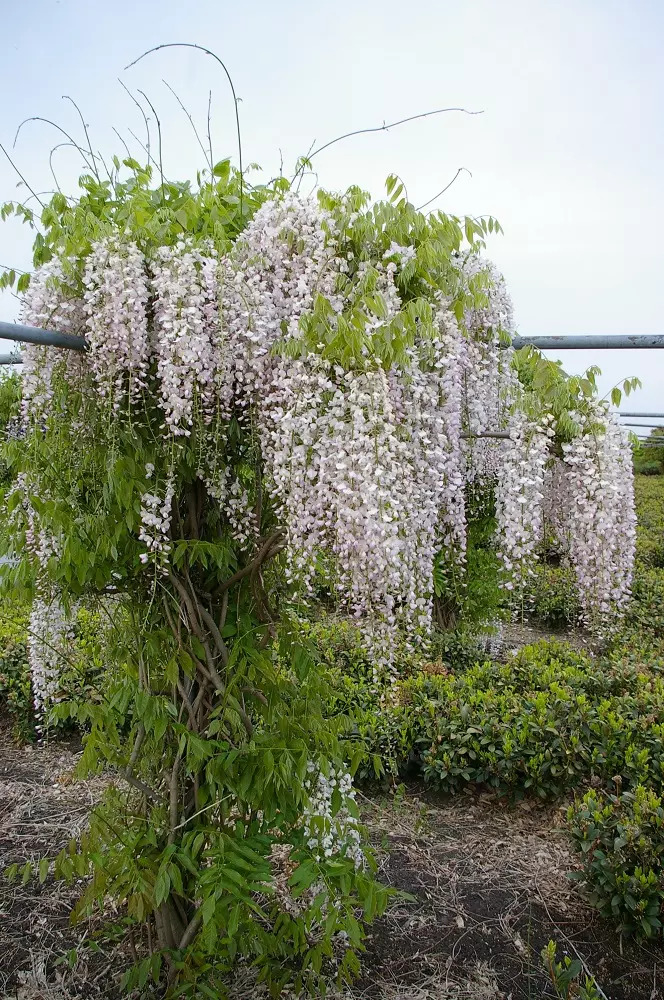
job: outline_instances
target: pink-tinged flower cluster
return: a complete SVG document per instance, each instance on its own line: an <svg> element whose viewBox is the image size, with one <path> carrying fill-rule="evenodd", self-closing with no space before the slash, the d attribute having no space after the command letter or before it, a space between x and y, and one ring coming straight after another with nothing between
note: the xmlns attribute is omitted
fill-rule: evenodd
<svg viewBox="0 0 664 1000"><path fill-rule="evenodd" d="M77 301L57 264L39 271L25 299L24 322L88 333L89 356L69 362L68 353L36 352L27 365L27 405L33 415L48 413L53 377L80 378L81 364L93 372L98 393L116 408L135 403L146 389L162 409L165 464L173 470L185 438L195 446L198 472L236 542L251 549L261 530L244 474L260 456L262 497L271 502L288 540L288 574L305 600L321 573L341 604L361 622L378 667L389 665L397 629L414 645L431 626L434 559L442 548L448 559L463 563L466 544L465 487L474 479L497 483L497 515L506 586L522 590L536 557L545 521L545 482L552 428L548 418L527 419L509 350L500 346L501 334L514 332L511 303L501 275L474 253L452 262L467 308L460 325L441 291L431 291L426 307L402 300L403 270L416 268L417 248L398 242L359 249L348 235L358 216L327 213L315 202L289 195L263 204L227 256L185 239L145 260L134 244L119 234L94 246L85 268L85 296ZM628 591L633 529L629 459L612 425L599 436L584 435L565 453L565 487L572 510L570 552L588 611L622 604ZM142 495L140 539L144 545L143 562L165 567L170 553L170 518L175 483L172 475ZM417 334L390 364L380 349L407 330ZM474 436L509 428L508 442ZM231 418L239 423L242 434L229 434ZM599 583L591 588L589 576L597 570Z"/></svg>
<svg viewBox="0 0 664 1000"><path fill-rule="evenodd" d="M173 246L160 249L153 264L152 286L154 295L154 338L162 405L168 430L174 435L190 436L197 406L204 417L211 419L216 409L217 338L219 326L217 296L217 254L211 247L204 253L183 240Z"/></svg>
<svg viewBox="0 0 664 1000"><path fill-rule="evenodd" d="M467 480L493 480L500 474L505 446L504 440L481 436L488 433L506 431L518 389L518 380L512 365L514 350L500 344L501 334L512 336L515 332L512 303L503 277L492 263L473 253L460 258L458 263L461 286L474 303L465 309L463 324L468 334L462 376L464 429L469 436L464 441Z"/></svg>
<svg viewBox="0 0 664 1000"><path fill-rule="evenodd" d="M85 333L85 314L83 304L71 286L59 261L54 260L42 266L32 278L28 291L23 298L20 316L20 323L42 329L59 331L83 337ZM53 395L53 382L58 376L74 382L87 371L86 360L77 352L28 344L22 347L22 412L24 424L30 420L37 421L47 415Z"/></svg>
<svg viewBox="0 0 664 1000"><path fill-rule="evenodd" d="M130 405L135 403L146 386L150 359L150 348L147 309L149 297L148 279L144 257L133 242L124 240L107 238L94 245L87 260L84 274L86 323L92 370L101 396L110 400L113 410L117 413L128 396Z"/></svg>
<svg viewBox="0 0 664 1000"><path fill-rule="evenodd" d="M623 609L630 595L636 533L636 518L634 502L632 454L626 434L607 414L606 407L598 404L594 412L576 417L582 427L582 434L563 447L569 493L571 501L567 509L569 549L569 558L575 571L580 602L586 623L591 627L600 629Z"/></svg>
<svg viewBox="0 0 664 1000"><path fill-rule="evenodd" d="M141 562L145 565L152 562L164 572L171 549L170 532L172 512L172 507L175 485L172 475L166 482L163 496L159 496L156 492L145 492L141 497L141 501L139 539L145 544L145 550L140 556ZM149 466L146 470L147 477L151 478L151 471Z"/></svg>
<svg viewBox="0 0 664 1000"><path fill-rule="evenodd" d="M516 411L510 419L510 437L508 445L503 454L503 465L496 486L496 514L498 526L499 548L504 574L504 585L507 590L515 590L522 595L538 555L542 532L545 473L550 441L554 435L551 418L543 417L534 425L523 412Z"/></svg>
<svg viewBox="0 0 664 1000"><path fill-rule="evenodd" d="M30 617L27 647L36 716L41 718L50 705L57 700L60 689L60 677L63 661L69 657L74 636L72 616L67 614L57 599L47 600L37 597L33 602Z"/></svg>

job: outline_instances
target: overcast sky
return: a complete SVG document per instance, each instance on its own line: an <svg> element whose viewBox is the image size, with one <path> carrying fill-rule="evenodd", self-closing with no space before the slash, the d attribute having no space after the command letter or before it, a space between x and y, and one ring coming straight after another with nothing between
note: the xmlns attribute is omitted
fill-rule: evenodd
<svg viewBox="0 0 664 1000"><path fill-rule="evenodd" d="M117 0L103 4L86 0L33 0L4 13L0 51L0 142L11 148L18 124L29 116L49 117L84 141L76 111L61 95L69 94L81 105L96 150L122 153L115 126L141 159L140 147L129 131L144 139L143 118L118 82L146 91L162 120L166 171L171 177L193 177L204 160L191 127L161 79L167 80L204 130L211 88L214 159L237 154L232 102L224 74L210 58L189 50L162 50L126 72L123 67L147 48L165 42L194 41L214 49L227 64L239 96L245 162L257 161L267 173L288 172L298 155L339 134L446 106L461 106L482 115L444 114L339 143L316 159L320 185L337 190L355 182L381 197L388 172L399 173L415 206L431 198L462 166L468 169L436 205L456 214L494 214L506 233L490 242L489 253L508 278L520 334L663 333L664 129L663 0L401 0L337 0L333 3L262 0ZM576 371L594 362L604 367L603 390L628 375L639 375L644 387L630 399L629 409L664 411L664 350L617 352L565 352L566 368ZM47 154L60 139L56 130L37 121L24 125L12 155L35 191L53 188ZM31 235L12 221L0 227L0 264L29 269ZM72 149L56 150L52 159L62 189L72 190L81 168ZM0 153L0 200L16 196L16 175ZM0 295L0 318L14 319L17 302Z"/></svg>

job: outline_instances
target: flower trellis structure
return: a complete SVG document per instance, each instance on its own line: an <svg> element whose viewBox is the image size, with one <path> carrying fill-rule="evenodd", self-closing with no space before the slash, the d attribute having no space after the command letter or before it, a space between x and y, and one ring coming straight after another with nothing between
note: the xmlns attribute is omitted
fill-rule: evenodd
<svg viewBox="0 0 664 1000"><path fill-rule="evenodd" d="M371 214L358 212L350 199L329 200L327 206L288 195L263 204L229 254L219 256L211 244L184 239L145 256L134 241L118 232L96 241L83 265L84 296L72 294L72 277L63 283L61 265L48 265L27 292L24 320L88 334L89 362L63 363L50 348L27 347L25 400L33 420L47 415L54 373L60 368L89 404L108 402L118 418L145 420L145 397L156 383L164 442L161 478L142 494L141 563L165 562L169 553L175 468L182 453L180 436L196 440L198 475L218 503L236 541L250 548L260 533L248 491L226 453L233 419L251 430L249 449L263 461L264 489L286 543L289 577L306 597L320 568L320 552L330 552L329 583L340 600L365 626L379 666L387 663L397 627L414 643L431 628L432 560L440 547L462 562L465 545L464 486L469 479L490 478L497 482L500 536L508 589L523 585L539 545L545 467L549 461L554 419L547 413L529 415L501 338L513 332L512 307L501 276L475 252L453 253L431 289L416 288L429 243L360 242ZM605 410L597 406L591 416L603 432L564 443L577 543L569 548L588 615L609 615L622 605L629 589L630 545L606 541L607 517L624 539L633 537L627 448ZM492 428L510 430L510 444L477 437ZM594 475L604 484L600 505L589 483ZM572 474L582 449L586 477ZM594 545L593 571L587 556Z"/></svg>
<svg viewBox="0 0 664 1000"><path fill-rule="evenodd" d="M608 617L623 605L629 591L629 538L632 504L626 445L599 403L578 399L579 421L566 423L538 392L520 383L509 346L511 308L502 278L479 255L487 225L419 212L405 202L371 204L361 191L304 199L278 187L242 192L246 212L231 234L205 214L171 226L166 191L149 192L149 209L105 208L106 189L78 207L60 206L51 259L42 264L24 297L24 322L86 336L90 350L79 355L31 345L25 349L24 438L14 452L22 471L10 504L23 557L16 576L33 587L36 610L59 642L65 627L44 609L111 592L115 649L102 705L77 708L89 729L83 766L109 762L128 788L111 792L108 822L94 821L83 868L95 872L80 912L111 895L126 905L130 920L153 925L171 979L202 976L211 955L230 964L239 950L267 969L274 958L287 982L297 955L302 978L316 976L337 932L347 934L346 971L361 937L356 908L371 916L386 904L366 868L336 721L323 720L316 661L298 625L314 600L332 601L361 625L378 674L390 672L396 638L415 648L431 629L435 566L442 559L463 568L467 550L467 488L486 481L495 492L505 583L523 586L538 549L550 464L566 471L570 529L579 540L568 548L590 614ZM286 850L298 860L291 887L306 894L284 911L263 892L271 862ZM51 654L36 685L41 702L58 696ZM480 445L471 436L496 428L509 432L509 440ZM201 195L201 204L227 190L228 172ZM223 202L224 215L236 219L237 195ZM100 869L95 860L110 853L115 862ZM591 558L600 578L579 569ZM115 814L124 816L122 836L115 836ZM30 655L37 675L40 645Z"/></svg>

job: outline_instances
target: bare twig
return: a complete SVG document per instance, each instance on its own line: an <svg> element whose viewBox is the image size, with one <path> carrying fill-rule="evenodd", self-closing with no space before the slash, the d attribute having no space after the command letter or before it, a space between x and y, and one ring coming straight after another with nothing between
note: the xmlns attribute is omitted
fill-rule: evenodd
<svg viewBox="0 0 664 1000"><path fill-rule="evenodd" d="M101 181L96 165L94 152L93 152L87 126L79 106L69 95L63 95L62 98L71 102L76 109L80 117L85 136L87 141L92 162L91 168L100 183Z"/></svg>
<svg viewBox="0 0 664 1000"><path fill-rule="evenodd" d="M230 86L233 98L237 132L240 184L240 215L243 216L243 168L242 145L238 101L232 78L224 62L212 50L194 43L175 42L177 43L164 43L147 50L125 67L125 71L134 66L148 55L162 49L179 47L196 49L213 58L224 70Z"/></svg>
<svg viewBox="0 0 664 1000"><path fill-rule="evenodd" d="M152 103L143 90L137 88L138 92L143 96L153 112L157 126L158 136L158 148L159 162L158 164L160 172L162 200L163 202L164 188L163 155L162 154L162 136L160 120Z"/></svg>
<svg viewBox="0 0 664 1000"><path fill-rule="evenodd" d="M180 107L187 117L190 123L199 145L206 159L209 162L210 170L212 170L212 163L211 159L208 160L208 152L202 142L191 113L187 109L176 92L165 79L161 80L173 95L178 103Z"/></svg>
<svg viewBox="0 0 664 1000"><path fill-rule="evenodd" d="M125 140L119 131L113 126L113 130L116 134L124 146L127 154L127 158L131 160L131 153L127 144Z"/></svg>
<svg viewBox="0 0 664 1000"><path fill-rule="evenodd" d="M214 163L213 156L211 134L211 113L212 91L211 89L209 92L207 119L207 133L209 150L211 173L213 170Z"/></svg>
<svg viewBox="0 0 664 1000"><path fill-rule="evenodd" d="M27 180L21 172L2 143L0 143L0 150L2 151L12 167L22 182L41 205L43 209L46 207L44 203L43 204Z"/></svg>
<svg viewBox="0 0 664 1000"><path fill-rule="evenodd" d="M482 114L484 111L470 111L464 108L458 107L452 107L438 109L410 116L388 124L383 123L381 126L365 128L349 132L339 136L331 140L307 154L302 160L309 161L315 156L337 143L345 139L358 135L386 131L390 129L412 121L444 113L457 112L469 115L475 115ZM295 177L302 170L305 163L297 170Z"/></svg>
<svg viewBox="0 0 664 1000"><path fill-rule="evenodd" d="M416 209L418 212L421 211L436 200L450 188L455 182L462 171L466 171L472 178L472 174L466 167L459 167L451 181L435 195Z"/></svg>
<svg viewBox="0 0 664 1000"><path fill-rule="evenodd" d="M151 156L150 150L151 146L149 125L147 116L141 104L119 77L118 81L130 98L136 105L139 109L144 120L147 138L147 146L143 146L147 153L148 157L148 162L150 162Z"/></svg>

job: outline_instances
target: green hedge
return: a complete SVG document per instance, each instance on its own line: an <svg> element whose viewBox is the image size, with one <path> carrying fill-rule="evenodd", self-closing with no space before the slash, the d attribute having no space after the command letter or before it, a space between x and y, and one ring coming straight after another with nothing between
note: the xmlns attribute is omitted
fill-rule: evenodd
<svg viewBox="0 0 664 1000"><path fill-rule="evenodd" d="M24 740L34 739L36 735L36 723L33 706L33 698L27 654L27 642L30 608L24 605L6 601L0 604L0 705L4 705L10 714L17 737ZM75 713L61 708L68 705L73 708L77 703L100 700L100 677L104 666L100 637L102 633L100 615L82 607L76 615L71 653L63 667L60 679L60 709L49 713L46 722L48 728L60 728L69 724Z"/></svg>
<svg viewBox="0 0 664 1000"><path fill-rule="evenodd" d="M582 867L576 878L584 883L590 901L603 915L615 922L620 933L646 938L661 934L664 903L664 810L661 797L643 786L637 786L633 792L614 794L590 791L568 811L568 822L573 842L582 859Z"/></svg>

